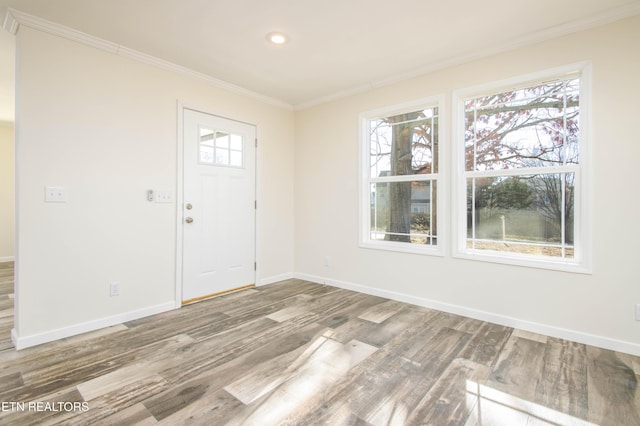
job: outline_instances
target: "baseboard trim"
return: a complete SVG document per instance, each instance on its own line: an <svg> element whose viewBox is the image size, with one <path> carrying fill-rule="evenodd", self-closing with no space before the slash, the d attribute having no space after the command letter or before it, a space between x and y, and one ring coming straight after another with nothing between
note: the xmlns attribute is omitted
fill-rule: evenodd
<svg viewBox="0 0 640 426"><path fill-rule="evenodd" d="M11 262L15 261L15 257L13 256L9 256L5 257L0 257L0 263L7 262Z"/></svg>
<svg viewBox="0 0 640 426"><path fill-rule="evenodd" d="M171 301L165 303L141 309L94 320L41 333L25 336L19 336L15 328L11 330L11 337L15 348L19 350L35 346L46 343L111 326L175 309L175 302Z"/></svg>
<svg viewBox="0 0 640 426"><path fill-rule="evenodd" d="M547 325L466 307L414 296L392 291L379 289L359 284L336 280L324 277L300 273L294 273L294 277L300 279L320 284L325 284L344 289L377 296L398 301L467 317L505 326L584 344L638 356L640 356L640 344L572 330Z"/></svg>
<svg viewBox="0 0 640 426"><path fill-rule="evenodd" d="M257 286L260 286L267 285L286 280L295 278L294 277L294 273L286 273L282 274L276 275L269 277L263 278L257 281Z"/></svg>

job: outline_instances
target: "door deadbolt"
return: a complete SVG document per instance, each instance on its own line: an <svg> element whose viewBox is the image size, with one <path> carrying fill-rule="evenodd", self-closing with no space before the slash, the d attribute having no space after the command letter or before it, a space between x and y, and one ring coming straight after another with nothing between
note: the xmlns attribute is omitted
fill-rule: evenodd
<svg viewBox="0 0 640 426"><path fill-rule="evenodd" d="M187 203L185 207L187 210L191 210L193 207L191 203Z"/></svg>

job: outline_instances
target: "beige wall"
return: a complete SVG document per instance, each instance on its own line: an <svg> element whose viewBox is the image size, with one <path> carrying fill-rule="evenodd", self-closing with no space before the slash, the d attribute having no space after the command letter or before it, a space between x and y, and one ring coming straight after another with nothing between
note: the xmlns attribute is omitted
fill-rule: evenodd
<svg viewBox="0 0 640 426"><path fill-rule="evenodd" d="M563 37L428 74L422 77L373 90L296 113L296 229L296 272L309 278L399 298L477 317L592 343L640 353L640 322L634 320L634 305L640 302L640 283L636 269L640 227L638 223L640 200L634 187L640 181L637 101L640 97L640 58L637 47L640 43L640 16L603 27ZM363 112L436 95L445 95L444 114L451 114L452 91L576 63L592 61L592 129L593 274L580 274L463 260L452 257L451 193L445 195L446 223L439 236L445 247L445 257L406 254L359 248L358 177L359 152L358 115ZM442 183L451 183L451 167L444 168L441 162ZM451 151L451 129L447 129L442 145L446 152ZM331 256L331 267L323 266L324 256Z"/></svg>
<svg viewBox="0 0 640 426"><path fill-rule="evenodd" d="M146 189L177 190L177 102L256 124L260 141L257 164L258 197L257 236L258 283L293 271L293 112L84 45L22 26L17 35L17 88L16 132L18 137L18 237L17 267L18 281L15 338L27 345L119 321L126 317L146 314L175 305L176 261L176 205L146 202ZM44 203L44 186L61 186L67 188L67 203ZM121 296L109 298L109 284L112 280L120 283Z"/></svg>
<svg viewBox="0 0 640 426"><path fill-rule="evenodd" d="M14 153L13 128L0 125L0 262L13 260L14 254Z"/></svg>

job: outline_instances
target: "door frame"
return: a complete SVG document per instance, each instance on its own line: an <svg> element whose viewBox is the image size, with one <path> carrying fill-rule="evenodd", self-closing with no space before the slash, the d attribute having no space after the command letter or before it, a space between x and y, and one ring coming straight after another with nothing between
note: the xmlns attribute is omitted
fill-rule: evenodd
<svg viewBox="0 0 640 426"><path fill-rule="evenodd" d="M257 124L245 119L236 118L232 118L224 114L213 112L209 109L191 104L187 104L179 100L177 102L176 169L176 220L175 224L176 228L175 261L175 309L182 308L183 280L183 246L184 182L184 110L190 110L249 125L254 126L255 129L256 141L259 136L259 128ZM257 266L258 260L258 249L257 207L254 216L254 258ZM255 149L254 184L256 203L258 198L258 150L256 145ZM258 270L256 265L254 272L254 284L257 285Z"/></svg>

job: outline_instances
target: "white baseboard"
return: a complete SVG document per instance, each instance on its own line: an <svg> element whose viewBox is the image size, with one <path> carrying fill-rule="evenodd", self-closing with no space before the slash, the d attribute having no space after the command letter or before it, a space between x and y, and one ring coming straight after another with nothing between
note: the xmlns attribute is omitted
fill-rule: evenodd
<svg viewBox="0 0 640 426"><path fill-rule="evenodd" d="M7 262L11 262L15 261L15 257L13 256L8 256L4 257L0 257L0 263Z"/></svg>
<svg viewBox="0 0 640 426"><path fill-rule="evenodd" d="M259 286L267 285L286 280L294 278L294 274L292 273L283 273L285 274L281 274L269 277L263 278L257 281L256 285Z"/></svg>
<svg viewBox="0 0 640 426"><path fill-rule="evenodd" d="M634 355L640 357L640 344L577 331L533 322L511 317L461 306L409 295L402 293L379 289L367 286L301 273L294 273L294 277L320 284L326 284L340 288L377 296L398 301L467 317L505 326L584 344Z"/></svg>
<svg viewBox="0 0 640 426"><path fill-rule="evenodd" d="M15 328L11 332L11 336L14 346L18 350L34 346L64 338L96 330L148 316L175 309L175 302L171 301L162 304L149 307L138 310L115 315L49 331L26 336L19 336Z"/></svg>

